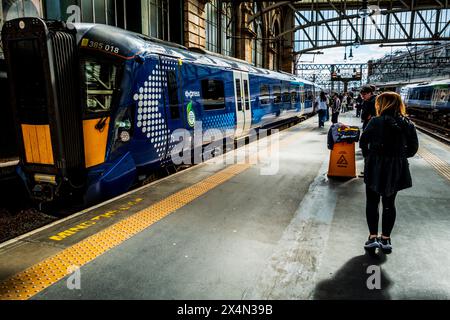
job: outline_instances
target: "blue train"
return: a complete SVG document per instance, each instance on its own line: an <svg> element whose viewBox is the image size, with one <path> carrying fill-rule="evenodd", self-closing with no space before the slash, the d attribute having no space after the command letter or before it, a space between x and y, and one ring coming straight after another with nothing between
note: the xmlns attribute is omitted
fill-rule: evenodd
<svg viewBox="0 0 450 320"><path fill-rule="evenodd" d="M450 110L450 79L437 81L417 84L406 86L401 89L401 94L408 108L415 108L419 109L440 111L448 113Z"/></svg>
<svg viewBox="0 0 450 320"><path fill-rule="evenodd" d="M415 117L436 125L442 128L450 128L450 124L449 120L450 116L450 79L437 81L427 82L406 86L401 88L400 92L406 104L408 113Z"/></svg>
<svg viewBox="0 0 450 320"><path fill-rule="evenodd" d="M67 25L60 22L47 22L37 18L24 18L6 22L2 32L2 36L10 81L10 88L19 142L21 163L18 170L30 193L30 197L41 203L78 195L88 204L126 192L132 185L160 168L171 164L171 152L179 141L171 135L177 128L192 131L200 120L203 132L213 129L219 129L235 138L246 136L251 129L260 128L288 118L298 117L313 112L313 102L320 88L314 84L292 75L258 68L240 60L168 43L106 25L90 24Z"/></svg>

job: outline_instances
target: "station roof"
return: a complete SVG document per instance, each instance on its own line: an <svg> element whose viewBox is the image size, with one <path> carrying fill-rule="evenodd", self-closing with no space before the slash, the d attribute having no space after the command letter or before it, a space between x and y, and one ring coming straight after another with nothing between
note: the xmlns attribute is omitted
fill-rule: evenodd
<svg viewBox="0 0 450 320"><path fill-rule="evenodd" d="M80 23L75 25L77 32L77 41L80 45L81 49L93 51L123 60L130 60L148 54L161 54L185 61L189 61L194 64L212 66L234 70L239 70L268 77L276 76L278 79L293 82L305 82L304 80L291 74L264 69L255 67L245 61L234 58L227 57L197 48L187 48L182 46L121 29L115 27L99 24L90 24ZM118 48L117 52L105 49L107 44L109 49L111 47Z"/></svg>
<svg viewBox="0 0 450 320"><path fill-rule="evenodd" d="M292 5L298 10L307 9L312 7L316 8L329 9L334 9L334 7L344 7L348 9L355 9L363 7L363 1L351 0L303 0L301 1L295 1ZM407 1L397 0L370 0L366 2L370 6L375 5L381 8L409 7L409 8L413 7L428 6L433 5L441 7L443 2L436 0L412 0Z"/></svg>

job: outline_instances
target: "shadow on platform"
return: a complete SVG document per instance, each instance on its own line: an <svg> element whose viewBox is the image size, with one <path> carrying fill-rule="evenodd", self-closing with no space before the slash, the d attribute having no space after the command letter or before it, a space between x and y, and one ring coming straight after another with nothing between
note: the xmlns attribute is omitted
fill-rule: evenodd
<svg viewBox="0 0 450 320"><path fill-rule="evenodd" d="M375 257L366 254L353 258L343 265L334 275L331 279L325 280L318 283L315 289L313 299L316 300L341 299L362 300L387 300L391 299L388 291L393 282L390 279L383 271L381 265L387 261L385 254L380 254ZM368 289L367 282L374 272L368 272L368 266L380 266L380 273L379 277L381 285L381 289Z"/></svg>

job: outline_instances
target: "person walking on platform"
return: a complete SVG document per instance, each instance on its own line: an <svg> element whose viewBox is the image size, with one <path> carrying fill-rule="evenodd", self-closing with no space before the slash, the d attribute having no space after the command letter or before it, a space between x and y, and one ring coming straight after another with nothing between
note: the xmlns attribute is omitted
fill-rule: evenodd
<svg viewBox="0 0 450 320"><path fill-rule="evenodd" d="M361 112L363 101L363 100L360 94L359 93L358 98L357 96L355 103L356 101L356 107L355 105L356 111L356 117L361 117Z"/></svg>
<svg viewBox="0 0 450 320"><path fill-rule="evenodd" d="M345 113L347 110L348 98L347 93L344 93L341 100L341 113Z"/></svg>
<svg viewBox="0 0 450 320"><path fill-rule="evenodd" d="M376 248L380 248L384 253L392 253L391 232L394 226L396 215L395 199L398 191L412 187L412 180L407 159L415 155L418 149L418 140L415 126L405 115L405 106L400 95L394 92L386 92L376 97L376 116L369 121L361 136L360 143L364 159L364 181L366 185L366 216L369 229L369 238L364 246L366 250L374 252ZM380 196L382 203L382 234L378 238L379 208Z"/></svg>
<svg viewBox="0 0 450 320"><path fill-rule="evenodd" d="M333 97L332 110L332 123L338 123L338 119L341 103L341 102L337 93L334 93Z"/></svg>
<svg viewBox="0 0 450 320"><path fill-rule="evenodd" d="M376 114L375 105L375 101L376 97L374 94L374 87L369 85L366 85L362 87L361 92L362 99L364 100L362 106L361 114L361 118L363 123L363 125L362 129L364 130L371 118L375 116Z"/></svg>
<svg viewBox="0 0 450 320"><path fill-rule="evenodd" d="M330 119L330 114L329 110L332 105L333 101L331 94L328 94L326 95L328 104L327 106L326 113L326 118L325 122L328 122Z"/></svg>
<svg viewBox="0 0 450 320"><path fill-rule="evenodd" d="M316 103L318 110L319 124L319 128L324 127L324 124L326 120L326 116L328 105L328 100L324 92L322 90L320 93L320 96L316 98Z"/></svg>

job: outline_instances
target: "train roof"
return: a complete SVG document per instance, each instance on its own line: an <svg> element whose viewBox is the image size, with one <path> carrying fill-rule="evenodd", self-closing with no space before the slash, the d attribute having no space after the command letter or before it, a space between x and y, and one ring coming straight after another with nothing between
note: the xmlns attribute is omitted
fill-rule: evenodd
<svg viewBox="0 0 450 320"><path fill-rule="evenodd" d="M424 82L418 83L405 86L404 88L415 88L422 87L435 86L450 85L450 79L445 79L443 80L434 81Z"/></svg>
<svg viewBox="0 0 450 320"><path fill-rule="evenodd" d="M78 23L74 24L77 36L77 40L82 49L99 51L104 54L113 56L118 59L127 60L133 59L139 56L145 57L148 54L162 54L200 65L212 66L227 69L246 71L250 73L272 78L276 75L277 79L299 83L315 84L288 73L274 71L256 67L243 60L225 56L215 53L209 52L200 48L189 48L179 45L118 28L101 24ZM112 46L118 48L118 52L104 50L106 45ZM101 48L91 46L90 43L102 43Z"/></svg>

